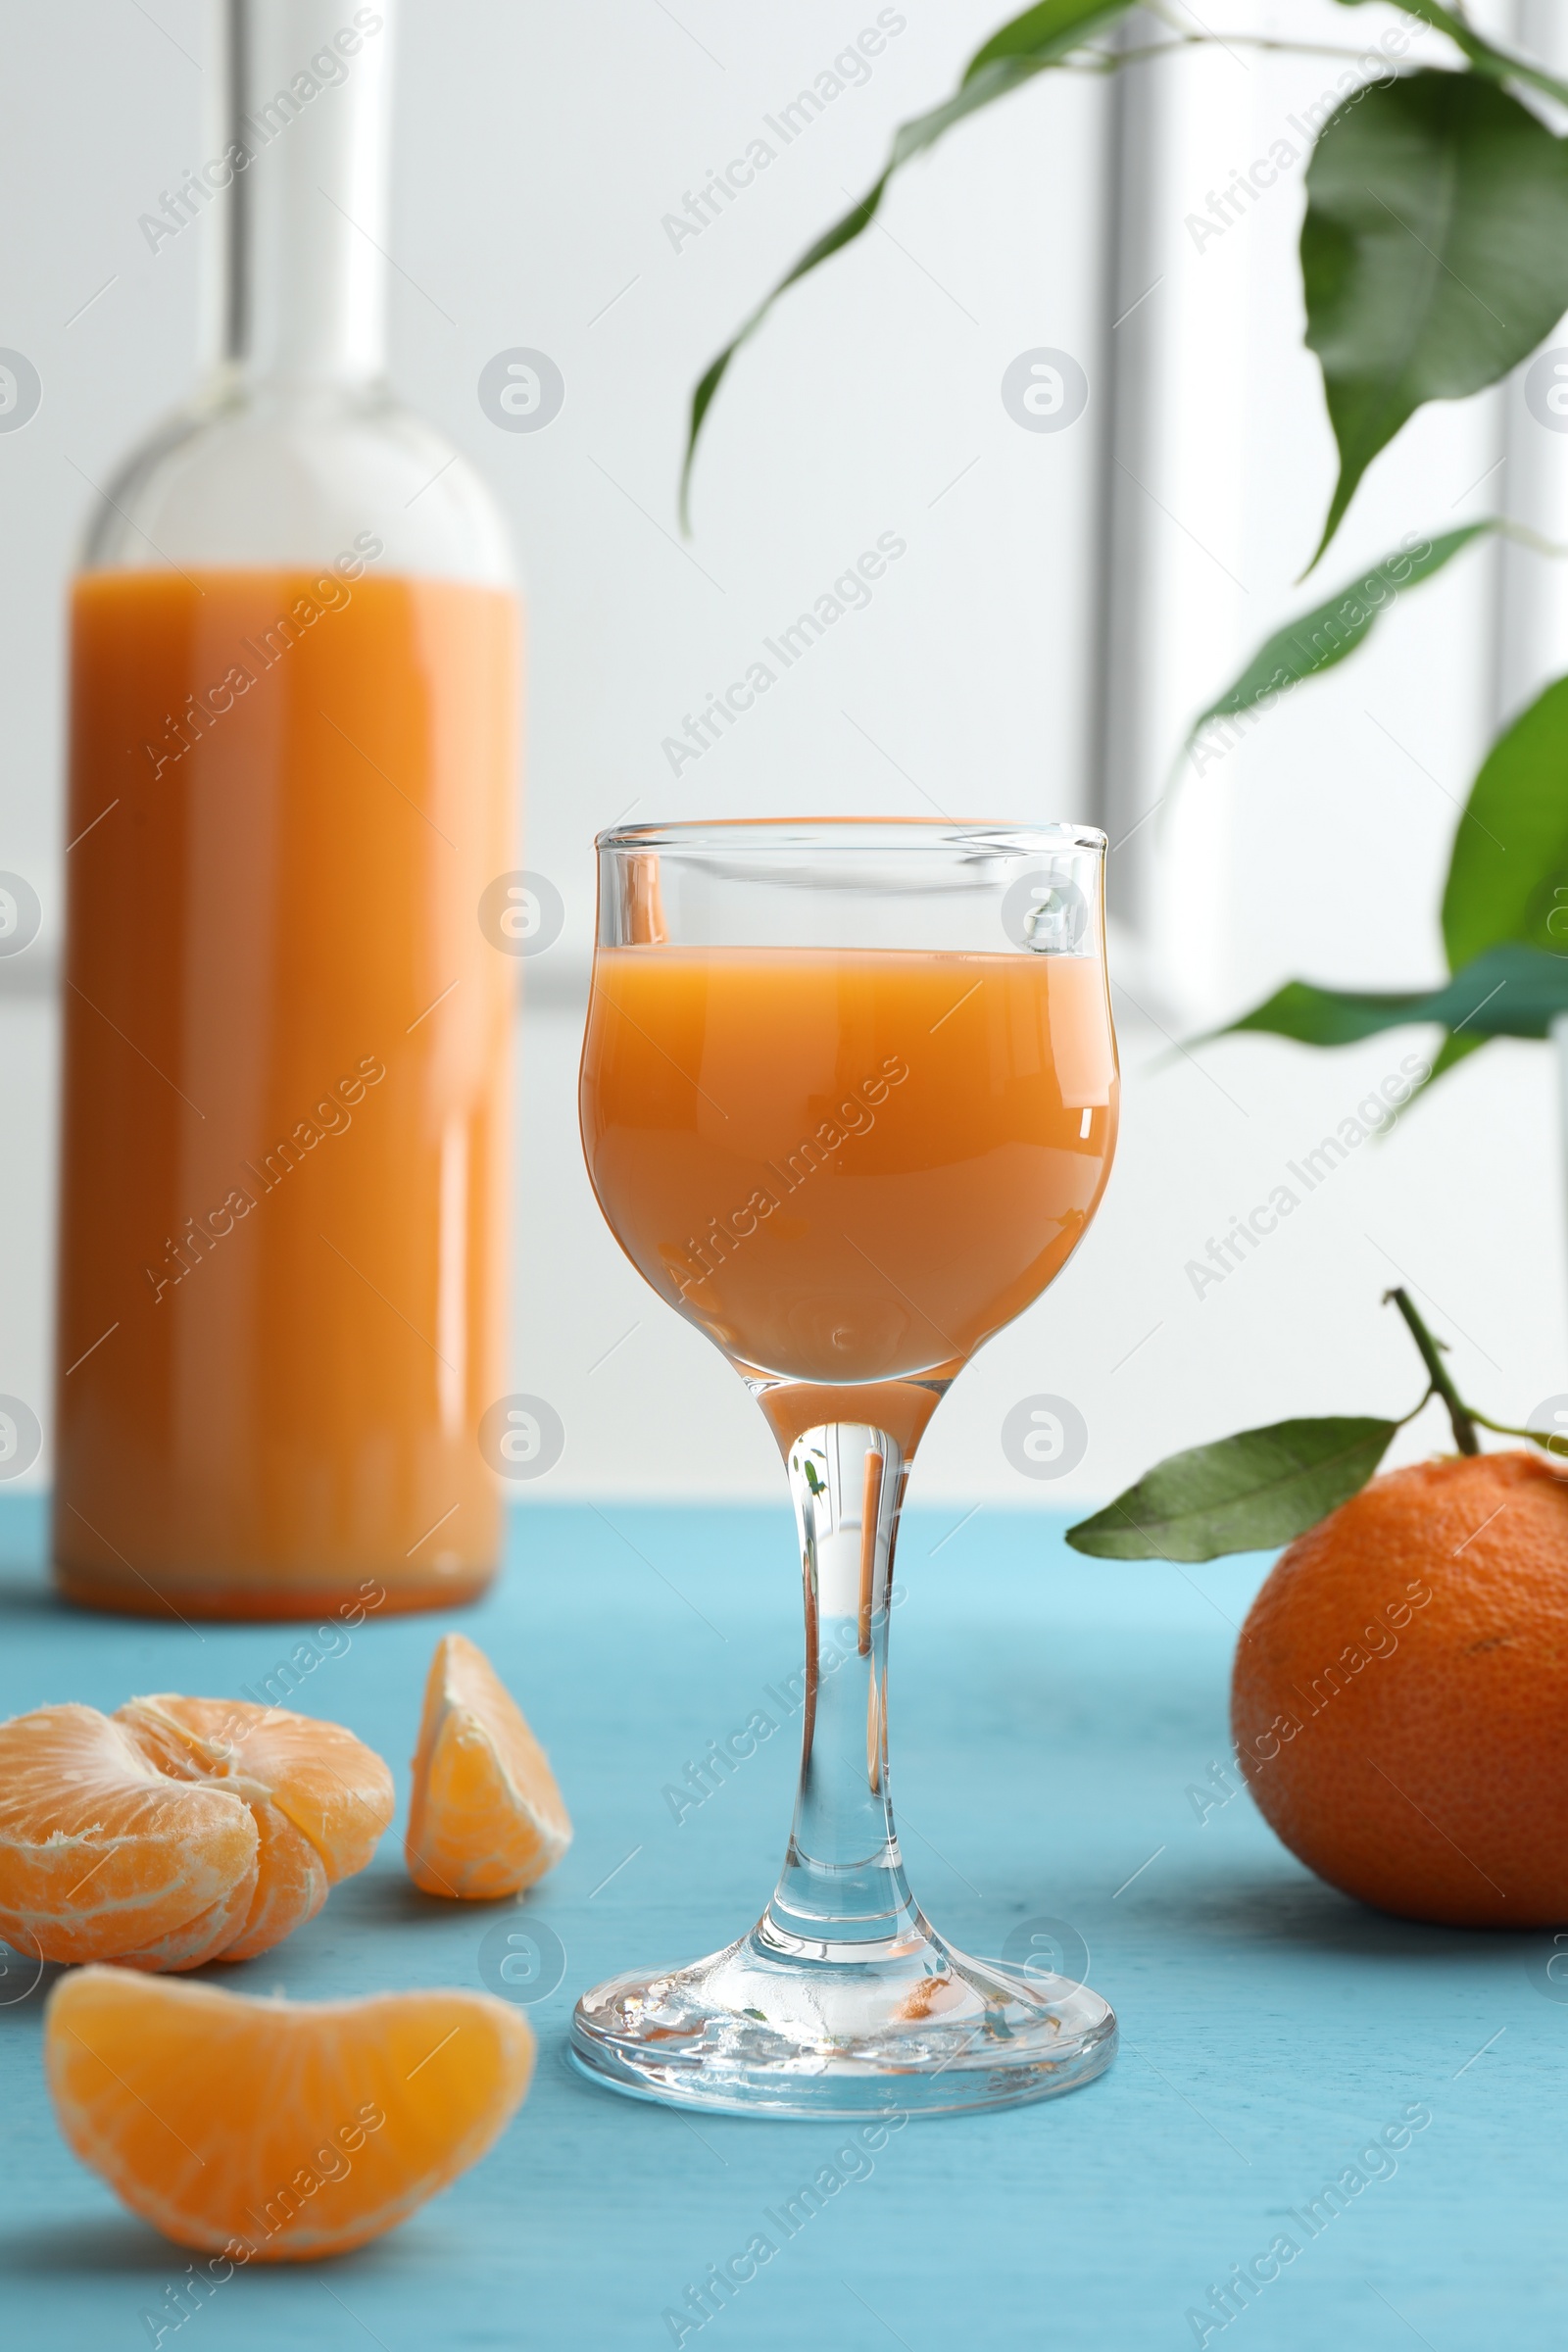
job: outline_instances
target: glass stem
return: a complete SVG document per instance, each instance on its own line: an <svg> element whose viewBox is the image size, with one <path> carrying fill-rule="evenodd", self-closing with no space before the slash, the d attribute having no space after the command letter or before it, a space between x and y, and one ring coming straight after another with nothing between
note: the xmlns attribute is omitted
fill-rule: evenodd
<svg viewBox="0 0 1568 2352"><path fill-rule="evenodd" d="M764 1939L801 1958L868 1959L918 1938L925 1930L906 1882L889 1794L886 1688L888 1630L895 1540L908 1463L895 1439L873 1425L843 1423L808 1428L790 1446L787 1458L801 1544L806 1625L804 1718L800 1784L787 1858L761 1929Z"/></svg>

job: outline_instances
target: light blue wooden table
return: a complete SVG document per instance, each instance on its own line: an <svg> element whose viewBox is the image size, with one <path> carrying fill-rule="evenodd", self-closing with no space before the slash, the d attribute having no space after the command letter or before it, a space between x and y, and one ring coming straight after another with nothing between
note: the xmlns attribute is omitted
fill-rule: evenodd
<svg viewBox="0 0 1568 2352"><path fill-rule="evenodd" d="M1092 1981L1119 2010L1124 2047L1109 2076L1063 2100L985 2118L925 2120L836 2170L849 2177L687 2345L930 2352L954 2345L1131 2352L1197 2342L1189 2311L1284 2234L1300 2246L1206 2342L1245 2352L1556 2349L1565 2331L1568 1998L1552 1997L1549 1940L1421 1930L1365 1911L1313 1881L1275 1841L1245 1796L1205 1809L1192 1795L1226 1759L1225 1697L1232 1630L1261 1573L1258 1561L1189 1571L1078 1561L1052 1521L986 1510L913 1515L906 1527L894 1641L894 1784L916 1891L940 1924L977 1954L1042 1918L1065 1921L1089 1944ZM531 1506L514 1521L510 1566L495 1597L458 1621L489 1650L550 1749L578 1830L573 1850L521 1914L561 1938L564 1981L530 2010L542 2043L536 2087L503 2143L451 2192L382 2243L336 2263L241 2273L176 2329L170 2298L185 2261L74 2164L56 2134L40 2073L40 1995L0 2005L0 2341L23 2352L129 2352L156 2339L182 2352L654 2347L676 2340L664 2314L833 2161L847 2134L830 2126L684 2118L598 2091L567 2072L564 2037L574 1993L618 1967L693 1957L741 1930L768 1892L791 1804L794 1726L678 1823L664 1790L709 1742L742 1724L798 1661L797 1581L789 1520L779 1512ZM12 1498L0 1514L0 1713L74 1697L111 1708L132 1691L256 1689L300 1637L292 1628L186 1629L70 1614L47 1595L39 1506ZM400 1816L376 1863L285 1946L221 1982L307 1998L481 1980L480 1943L509 1912L427 1901L402 1876ZM348 1725L393 1763L402 1801L434 1620L371 1623L307 1676L295 1704ZM1413 2111L1430 2119L1397 2150L1362 2156Z"/></svg>

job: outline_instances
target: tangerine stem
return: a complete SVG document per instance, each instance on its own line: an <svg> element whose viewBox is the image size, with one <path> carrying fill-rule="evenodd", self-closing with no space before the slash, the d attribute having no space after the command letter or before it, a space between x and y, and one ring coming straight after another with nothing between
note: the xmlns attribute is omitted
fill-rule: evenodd
<svg viewBox="0 0 1568 2352"><path fill-rule="evenodd" d="M1457 1450L1464 1455L1476 1455L1481 1451L1474 1416L1459 1396L1441 1360L1440 1344L1432 1336L1404 1289L1396 1287L1384 1294L1384 1301L1396 1304L1412 1336L1428 1371L1434 1391L1442 1397L1448 1412Z"/></svg>
<svg viewBox="0 0 1568 2352"><path fill-rule="evenodd" d="M1560 1429L1548 1432L1499 1423L1476 1409L1471 1407L1473 1420L1495 1433L1526 1439L1557 1459L1563 1459L1568 1453L1568 1442Z"/></svg>

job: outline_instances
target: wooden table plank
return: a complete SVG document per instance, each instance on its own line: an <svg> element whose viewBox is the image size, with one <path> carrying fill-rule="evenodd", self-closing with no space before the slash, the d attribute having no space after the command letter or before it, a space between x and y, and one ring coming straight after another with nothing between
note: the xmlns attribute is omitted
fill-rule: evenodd
<svg viewBox="0 0 1568 2352"><path fill-rule="evenodd" d="M1321 1886L1281 1849L1245 1797L1204 1806L1225 1760L1229 1644L1262 1563L1185 1570L1083 1562L1060 1545L1057 1521L987 1509L911 1514L902 1548L891 1687L893 1782L916 1893L941 1927L981 1954L1034 1922L1064 1921L1090 1947L1090 1979L1119 2009L1125 2045L1108 2077L1062 2101L992 2117L926 2120L838 2167L844 2183L686 2345L926 2352L953 2345L1130 2352L1198 2342L1190 2311L1283 2234L1300 2248L1229 2323L1206 2333L1254 2352L1556 2347L1564 2305L1566 2000L1548 1997L1549 1939L1431 1931L1381 1918ZM521 1909L444 1905L416 1894L400 1868L401 1814L375 1864L281 1949L219 1981L304 1998L481 1979L480 1947L499 1923L543 1924L564 1948L564 1982L530 2009L543 2045L536 2089L501 2146L450 2193L379 2245L336 2263L240 2274L175 2328L186 2257L124 2213L59 2142L40 2079L38 1995L0 2001L0 2249L8 2341L78 2352L155 2344L232 2352L562 2346L603 2352L677 2341L668 2313L846 2145L834 2126L693 2119L612 2098L567 2072L563 2039L574 1993L616 1967L695 1957L738 1933L762 1904L784 1844L798 1728L782 1684L799 1664L797 1565L785 1511L642 1508L532 1505L514 1517L509 1572L494 1597L455 1621L487 1648L550 1749L578 1829L571 1854ZM162 1626L64 1612L42 1584L40 1505L11 1497L0 1508L0 1714L72 1697L111 1708L133 1691L257 1690L309 1630ZM306 1667L295 1705L346 1723L388 1756L405 1799L423 1671L441 1619L368 1622L345 1653ZM680 1802L687 1764L761 1708L781 1729L704 1802ZM1307 2206L1353 2166L1364 2181L1314 2229ZM1396 2156L1362 2154L1412 2110L1429 2118Z"/></svg>

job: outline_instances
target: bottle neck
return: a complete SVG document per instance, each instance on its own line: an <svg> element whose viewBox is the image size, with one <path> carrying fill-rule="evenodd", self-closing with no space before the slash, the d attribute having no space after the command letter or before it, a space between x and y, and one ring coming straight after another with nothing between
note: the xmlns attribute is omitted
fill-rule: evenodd
<svg viewBox="0 0 1568 2352"><path fill-rule="evenodd" d="M211 0L219 19L219 70L208 77L213 96L207 165L187 182L211 189L204 355L213 370L251 387L350 388L371 384L384 372L394 0L357 7L348 0Z"/></svg>

